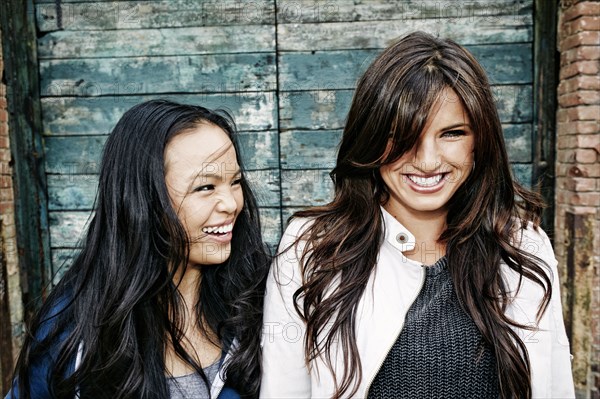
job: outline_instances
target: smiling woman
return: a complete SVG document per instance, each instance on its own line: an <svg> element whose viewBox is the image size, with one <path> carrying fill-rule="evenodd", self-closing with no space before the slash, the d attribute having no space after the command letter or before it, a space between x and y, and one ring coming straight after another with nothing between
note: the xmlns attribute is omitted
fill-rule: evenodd
<svg viewBox="0 0 600 399"><path fill-rule="evenodd" d="M534 398L574 398L567 337L562 318L557 265L550 242L539 226L541 207L539 196L521 187L512 177L498 113L486 74L471 53L453 41L418 32L403 37L378 56L359 80L345 126L335 167L331 173L336 188L332 203L296 213L284 235L267 284L264 315L262 398Z"/></svg>
<svg viewBox="0 0 600 399"><path fill-rule="evenodd" d="M260 336L263 294L269 258L262 241L256 202L244 177L236 145L234 124L228 115L201 107L156 100L138 105L124 113L105 144L95 209L79 255L51 294L34 320L18 361L13 387L7 398L72 398L76 396L99 398L232 398L257 396L260 379Z"/></svg>
<svg viewBox="0 0 600 399"><path fill-rule="evenodd" d="M243 208L242 174L237 161L236 152L230 139L222 129L213 125L201 124L192 130L176 135L168 144L165 152L166 182L169 195L187 233L191 240L189 262L202 265L219 264L228 258L231 250L232 230L237 217Z"/></svg>

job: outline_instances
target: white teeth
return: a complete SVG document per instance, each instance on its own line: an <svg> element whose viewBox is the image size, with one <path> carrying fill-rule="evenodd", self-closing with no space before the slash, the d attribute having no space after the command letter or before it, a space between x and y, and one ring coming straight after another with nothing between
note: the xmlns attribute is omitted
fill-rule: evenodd
<svg viewBox="0 0 600 399"><path fill-rule="evenodd" d="M212 234L216 233L223 234L231 232L233 229L233 223L230 223L230 224L219 226L210 227L206 227L202 228L203 233Z"/></svg>
<svg viewBox="0 0 600 399"><path fill-rule="evenodd" d="M419 186L428 187L434 186L439 183L443 176L443 174L439 174L432 176L428 177L424 177L415 175L407 175L410 180Z"/></svg>

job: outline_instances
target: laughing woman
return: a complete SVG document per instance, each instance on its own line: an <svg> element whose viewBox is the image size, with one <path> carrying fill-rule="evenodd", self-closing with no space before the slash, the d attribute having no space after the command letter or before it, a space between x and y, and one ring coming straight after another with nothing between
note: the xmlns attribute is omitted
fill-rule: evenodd
<svg viewBox="0 0 600 399"><path fill-rule="evenodd" d="M359 81L348 116L334 171L335 197L328 205L296 213L283 237L277 258L268 279L265 299L261 398L574 398L568 343L563 323L557 265L548 237L539 227L541 204L539 197L513 181L496 106L485 72L469 52L451 40L440 39L423 33L412 33L389 47L373 63Z"/></svg>
<svg viewBox="0 0 600 399"><path fill-rule="evenodd" d="M7 398L74 398L76 394L83 398L231 398L257 396L260 379L259 360L262 298L268 266L268 256L262 243L256 202L244 178L235 144L233 123L227 115L200 107L163 101L151 101L135 106L124 114L107 140L103 155L95 212L77 258L48 298L32 325L18 361L13 388Z"/></svg>

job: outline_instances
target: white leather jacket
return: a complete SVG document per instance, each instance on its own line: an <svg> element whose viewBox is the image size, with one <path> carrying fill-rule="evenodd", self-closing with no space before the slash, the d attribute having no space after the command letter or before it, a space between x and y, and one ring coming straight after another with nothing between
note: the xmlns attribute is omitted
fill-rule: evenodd
<svg viewBox="0 0 600 399"><path fill-rule="evenodd" d="M301 244L282 253L275 261L268 279L265 300L263 338L263 374L260 398L330 398L335 390L333 375L321 358L306 364L304 353L304 338L305 326L295 310L292 296L302 283L299 260L303 248ZM365 398L372 382L389 351L401 332L406 314L421 289L425 276L421 264L405 257L401 252L414 248L415 242L414 236L382 208L386 236L381 247L376 268L359 303L356 332L356 342L361 360L363 377L354 398ZM551 267L553 282L551 303L539 322L536 324L536 313L544 291L538 285L524 278L517 292L519 275L507 267L503 268L506 284L514 295L506 313L512 319L522 324L535 327L535 331L517 330L527 349L531 366L533 398L575 398L571 368L569 347L563 320L556 259L546 234L540 229L535 230L530 225L517 239L521 247L542 259ZM280 253L291 245L310 221L306 219L296 219L291 222L283 236L279 248ZM343 352L339 350L335 359L335 370L343 370Z"/></svg>

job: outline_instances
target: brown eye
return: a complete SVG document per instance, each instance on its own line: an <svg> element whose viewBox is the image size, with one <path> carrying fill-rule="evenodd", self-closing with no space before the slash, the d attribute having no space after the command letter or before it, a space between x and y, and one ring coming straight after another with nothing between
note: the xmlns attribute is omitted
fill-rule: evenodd
<svg viewBox="0 0 600 399"><path fill-rule="evenodd" d="M442 134L442 137L456 137L463 136L467 133L463 130L449 130L451 131L447 131Z"/></svg>

